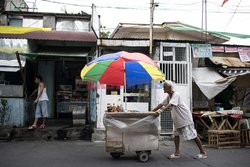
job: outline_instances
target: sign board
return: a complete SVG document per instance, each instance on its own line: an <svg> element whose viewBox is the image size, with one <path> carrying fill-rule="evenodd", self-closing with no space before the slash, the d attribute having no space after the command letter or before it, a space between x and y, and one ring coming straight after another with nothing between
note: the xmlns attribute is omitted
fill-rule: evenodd
<svg viewBox="0 0 250 167"><path fill-rule="evenodd" d="M217 52L223 53L224 51L224 46L212 46L212 52L216 52L219 53Z"/></svg>
<svg viewBox="0 0 250 167"><path fill-rule="evenodd" d="M237 53L238 51L238 47L225 46L225 52L228 53Z"/></svg>
<svg viewBox="0 0 250 167"><path fill-rule="evenodd" d="M194 59L195 58L207 58L212 57L212 49L211 44L192 44L192 50Z"/></svg>
<svg viewBox="0 0 250 167"><path fill-rule="evenodd" d="M239 47L238 50L240 58L242 62L249 62L250 60L250 47Z"/></svg>
<svg viewBox="0 0 250 167"><path fill-rule="evenodd" d="M163 52L163 56L173 56L173 52Z"/></svg>

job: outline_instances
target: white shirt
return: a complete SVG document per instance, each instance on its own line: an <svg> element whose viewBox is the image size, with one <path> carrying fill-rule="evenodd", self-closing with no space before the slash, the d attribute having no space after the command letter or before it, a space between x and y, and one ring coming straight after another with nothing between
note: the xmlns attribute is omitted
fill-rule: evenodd
<svg viewBox="0 0 250 167"><path fill-rule="evenodd" d="M38 100L39 101L46 101L44 100L48 101L49 100L48 97L46 90L46 88L44 88L41 95ZM39 86L38 90L38 94L40 91L39 89L41 88Z"/></svg>
<svg viewBox="0 0 250 167"><path fill-rule="evenodd" d="M190 110L186 105L180 96L179 93L175 92L173 92L171 99L169 95L167 95L167 97L161 104L165 106L169 104L172 104L171 114L174 125L174 126L176 129L184 127L188 125L194 124L193 123L193 119L192 114Z"/></svg>

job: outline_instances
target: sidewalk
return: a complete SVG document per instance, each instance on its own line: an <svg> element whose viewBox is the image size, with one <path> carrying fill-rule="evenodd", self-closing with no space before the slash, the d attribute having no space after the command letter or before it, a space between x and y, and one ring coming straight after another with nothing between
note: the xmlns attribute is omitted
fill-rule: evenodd
<svg viewBox="0 0 250 167"><path fill-rule="evenodd" d="M45 129L35 128L37 129L29 130L28 127L18 128L12 127L14 128L8 128L0 129L0 141L27 141L46 140L48 141L53 140L80 140L78 139L87 140L91 140L91 137L92 131L89 125L74 126L72 125L72 121L70 122L67 120L49 120Z"/></svg>

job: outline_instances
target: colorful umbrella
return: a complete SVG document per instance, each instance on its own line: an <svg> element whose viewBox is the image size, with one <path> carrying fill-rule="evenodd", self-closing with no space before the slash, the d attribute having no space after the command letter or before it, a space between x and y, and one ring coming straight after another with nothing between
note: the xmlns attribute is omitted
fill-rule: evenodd
<svg viewBox="0 0 250 167"><path fill-rule="evenodd" d="M147 56L143 54L139 53L130 53L123 51L115 53L107 54L99 57L90 62L82 69L81 74L81 78L84 80L92 80L98 81L102 84L112 85L119 86L132 86L140 84L150 83L153 79L155 81L160 80L164 80L165 78L164 74L160 70L157 66L155 62Z"/></svg>

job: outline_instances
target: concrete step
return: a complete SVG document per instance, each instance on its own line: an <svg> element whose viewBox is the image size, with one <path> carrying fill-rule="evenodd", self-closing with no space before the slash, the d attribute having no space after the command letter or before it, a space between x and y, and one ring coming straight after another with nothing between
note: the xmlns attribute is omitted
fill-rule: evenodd
<svg viewBox="0 0 250 167"><path fill-rule="evenodd" d="M95 142L105 141L106 137L106 133L105 129L100 129L94 128L94 133L92 135L92 141Z"/></svg>
<svg viewBox="0 0 250 167"><path fill-rule="evenodd" d="M91 135L93 131L90 126L86 125L84 126L65 126L47 127L44 129L39 129L39 128L31 130L28 130L28 128L6 128L2 130L1 131L0 136L0 140L5 140L9 141L13 140L18 141L22 140L26 141L35 140L82 140L91 140Z"/></svg>
<svg viewBox="0 0 250 167"><path fill-rule="evenodd" d="M49 127L64 126L72 126L73 124L73 123L72 119L68 118L70 119L53 119L50 118L46 119L46 126ZM38 124L39 126L42 122L41 118L38 122ZM32 123L31 121L30 126Z"/></svg>

